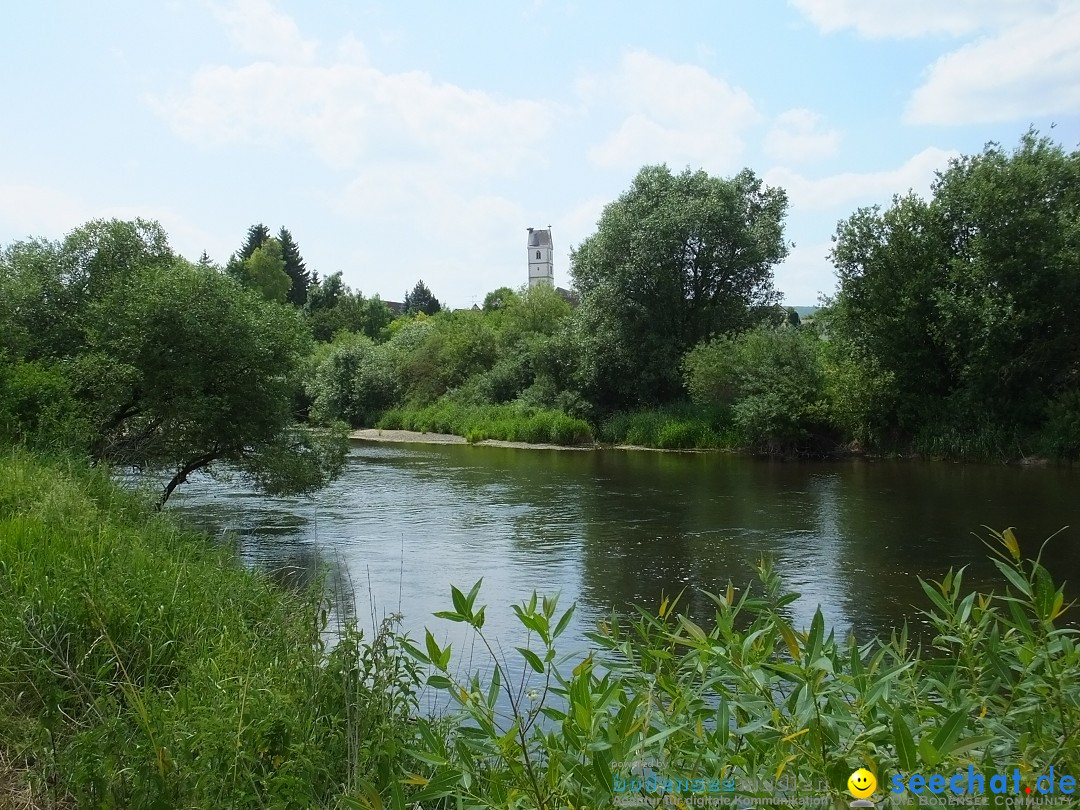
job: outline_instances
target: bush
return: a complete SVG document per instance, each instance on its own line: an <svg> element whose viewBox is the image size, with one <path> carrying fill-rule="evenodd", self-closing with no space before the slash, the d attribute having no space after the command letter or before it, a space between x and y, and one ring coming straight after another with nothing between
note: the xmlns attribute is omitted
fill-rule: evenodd
<svg viewBox="0 0 1080 810"><path fill-rule="evenodd" d="M729 412L723 408L699 406L685 404L660 409L613 413L601 424L600 435L602 440L609 443L668 449L695 449L734 447L734 438L731 433Z"/></svg>
<svg viewBox="0 0 1080 810"><path fill-rule="evenodd" d="M683 365L686 383L693 400L698 403L730 406L734 426L739 431L741 444L752 449L773 452L796 450L809 439L827 431L828 415L820 338L812 331L788 327L762 326L734 337L723 337L697 346L687 354Z"/></svg>
<svg viewBox="0 0 1080 810"><path fill-rule="evenodd" d="M999 593L981 594L962 590L963 570L950 572L939 582L920 582L933 608L923 615L933 634L930 652L910 643L906 627L866 644L827 629L819 609L806 632L791 627L783 609L798 596L786 593L768 562L758 565L759 593L733 588L703 595L716 607L708 627L676 611L677 600L664 599L656 613L639 609L634 619L613 615L592 634L589 654L561 655L556 646L575 610L559 611L556 599L535 595L513 609L534 644L518 648L520 675L484 633L485 606L478 606L479 581L468 594L452 589L453 609L435 615L470 626L491 657L491 675L458 676L449 647L442 649L429 630L424 650L406 647L431 673L427 685L446 694L454 709L449 735L421 719L416 761L437 765L413 800L479 807L612 807L618 799L649 797L666 806L678 797L798 803L812 795L847 807L846 782L857 767L876 772L880 793L890 795L892 774L979 772L989 793L992 773L1010 773L1017 762L1029 791L1039 774L1074 772L1080 757L1080 659L1076 629L1060 625L1065 595L1038 560L1024 562L1011 529L990 538L1004 586Z"/></svg>
<svg viewBox="0 0 1080 810"><path fill-rule="evenodd" d="M1047 419L1037 440L1037 445L1042 453L1053 458L1074 461L1080 459L1080 389L1065 392L1051 401L1047 409Z"/></svg>
<svg viewBox="0 0 1080 810"><path fill-rule="evenodd" d="M314 420L323 423L344 421L355 427L372 425L386 409L396 404L401 392L398 373L390 350L386 344L376 344L369 338L355 333L343 333L337 337L331 346L320 353L305 384L306 391L312 402L311 415Z"/></svg>

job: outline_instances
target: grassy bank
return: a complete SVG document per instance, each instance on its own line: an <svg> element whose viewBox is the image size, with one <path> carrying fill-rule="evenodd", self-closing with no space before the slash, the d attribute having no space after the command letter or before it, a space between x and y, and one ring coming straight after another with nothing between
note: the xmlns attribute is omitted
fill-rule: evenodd
<svg viewBox="0 0 1080 810"><path fill-rule="evenodd" d="M600 440L606 443L632 445L664 449L734 449L737 445L737 439L731 427L729 415L721 409L700 407L687 403L663 408L618 412L602 420L598 431Z"/></svg>
<svg viewBox="0 0 1080 810"><path fill-rule="evenodd" d="M464 405L444 399L426 407L414 408L405 407L388 410L378 421L377 427L386 430L407 430L461 435L471 442L493 439L497 440L553 444L569 446L593 443L594 439L592 428L585 421L572 418L559 411L542 410L514 404L496 405Z"/></svg>
<svg viewBox="0 0 1080 810"><path fill-rule="evenodd" d="M408 674L388 635L385 645L366 646L352 633L330 654L320 640L325 610L316 594L289 592L240 567L228 552L152 513L141 497L118 489L106 476L64 461L43 462L20 451L7 451L0 459L0 744L10 781L20 775L0 804L28 791L80 807L330 807L366 781L393 782L399 748L395 735L405 734L412 711Z"/></svg>

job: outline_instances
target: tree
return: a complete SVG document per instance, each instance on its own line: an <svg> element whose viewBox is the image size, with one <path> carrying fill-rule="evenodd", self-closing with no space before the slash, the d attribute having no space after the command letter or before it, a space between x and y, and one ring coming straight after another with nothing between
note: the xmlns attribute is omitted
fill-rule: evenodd
<svg viewBox="0 0 1080 810"><path fill-rule="evenodd" d="M344 331L361 333L373 339L385 339L387 326L393 319L393 312L377 295L367 300L359 291L353 292L342 280L342 274L337 272L310 287L305 309L313 336L320 342L329 342L339 333Z"/></svg>
<svg viewBox="0 0 1080 810"><path fill-rule="evenodd" d="M85 451L98 463L128 465L168 474L160 503L196 469L238 472L270 492L308 492L336 474L344 460L344 436L307 433L293 419L292 400L301 363L310 346L298 314L266 301L214 269L191 264L173 254L158 223L109 221L89 222L58 243L39 241L13 244L0 255L0 316L14 338L7 349L27 364L17 377L4 375L7 402L26 403L66 389L77 403ZM58 406L64 414L71 410L57 393Z"/></svg>
<svg viewBox="0 0 1080 810"><path fill-rule="evenodd" d="M405 313L410 315L422 312L427 315L431 316L441 311L442 306L421 279L414 287L412 291L405 294L404 305Z"/></svg>
<svg viewBox="0 0 1080 810"><path fill-rule="evenodd" d="M249 227L245 242L240 251L238 256L241 261L245 261L250 257L271 238L268 227L261 223Z"/></svg>
<svg viewBox="0 0 1080 810"><path fill-rule="evenodd" d="M85 349L87 326L86 318L89 305L118 284L123 284L135 270L166 270L175 260L165 232L158 223L144 220L121 221L115 220L92 220L71 232L60 243L39 239L14 243L0 252L0 336L16 356L31 360L65 358Z"/></svg>
<svg viewBox="0 0 1080 810"><path fill-rule="evenodd" d="M788 200L781 189L765 187L749 169L727 180L698 171L674 175L666 166L646 166L638 173L629 190L604 209L596 233L571 252L572 274L582 302L576 317L587 397L601 410L669 401L681 395L682 387L678 372L679 360L688 349L714 334L748 328L753 309L775 302L771 268L788 254L782 230Z"/></svg>
<svg viewBox="0 0 1080 810"><path fill-rule="evenodd" d="M281 246L282 257L284 261L284 270L291 280L292 284L288 293L288 301L298 307L302 307L306 303L312 279L300 254L299 249L290 232L284 226L279 231L278 240Z"/></svg>
<svg viewBox="0 0 1080 810"><path fill-rule="evenodd" d="M231 256L225 268L227 273L243 283L245 275L244 270L245 262L266 242L271 238L268 227L261 223L249 227L244 243L239 251Z"/></svg>
<svg viewBox="0 0 1080 810"><path fill-rule="evenodd" d="M1071 309L1080 292L1080 227L1080 152L1068 152L1030 130L1011 153L992 143L981 154L954 159L935 181L929 203L912 195L895 199L887 210L861 209L839 225L832 257L841 283L830 320L830 334L859 367L874 369L887 380L887 394L893 405L877 415L876 429L900 439L924 431L996 429L1005 434L1029 435L1045 421L1049 402L1075 388L1080 375L1080 327Z"/></svg>
<svg viewBox="0 0 1080 810"><path fill-rule="evenodd" d="M88 352L76 361L94 419L92 456L99 461L168 473L160 504L197 469L225 472L224 464L270 493L305 492L318 488L340 472L344 457L343 442L302 430L295 422L291 406L299 369L308 352L308 340L298 315L239 287L230 278L178 260L168 273L141 273L93 305L93 320L101 326L91 331Z"/></svg>
<svg viewBox="0 0 1080 810"><path fill-rule="evenodd" d="M243 280L246 286L256 290L268 301L284 302L290 290L292 281L286 272L281 243L270 237L244 261L244 273Z"/></svg>
<svg viewBox="0 0 1080 810"><path fill-rule="evenodd" d="M387 344L376 344L366 336L348 332L342 334L324 351L305 381L305 389L313 401L312 417L323 422L345 421L354 426L372 425L382 412L396 403L400 395L400 377Z"/></svg>
<svg viewBox="0 0 1080 810"><path fill-rule="evenodd" d="M510 288L504 286L490 292L485 297L483 304L483 311L494 311L504 309L519 296Z"/></svg>
<svg viewBox="0 0 1080 810"><path fill-rule="evenodd" d="M329 309L335 306L340 296L345 293L347 289L342 278L342 273L338 271L313 284L309 289L306 307L312 312L322 309Z"/></svg>

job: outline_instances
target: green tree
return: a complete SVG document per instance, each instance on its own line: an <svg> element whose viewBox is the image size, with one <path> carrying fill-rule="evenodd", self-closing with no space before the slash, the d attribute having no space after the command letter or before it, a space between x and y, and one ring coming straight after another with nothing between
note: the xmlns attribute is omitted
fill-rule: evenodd
<svg viewBox="0 0 1080 810"><path fill-rule="evenodd" d="M268 302L216 270L187 263L173 254L158 223L110 221L89 222L58 243L38 241L14 244L0 253L0 316L11 329L10 358L30 365L4 377L4 403L18 417L26 403L37 402L47 420L54 418L45 399L55 399L55 415L70 414L69 395L77 401L86 449L100 463L134 466L168 474L161 502L196 469L235 470L271 492L310 491L340 470L345 448L343 437L305 432L296 424L291 407L301 365L311 348L299 314Z"/></svg>
<svg viewBox="0 0 1080 810"><path fill-rule="evenodd" d="M414 314L421 312L430 316L441 311L442 306L422 280L419 280L411 292L406 293L404 301L405 314Z"/></svg>
<svg viewBox="0 0 1080 810"><path fill-rule="evenodd" d="M13 243L0 252L0 337L0 350L6 346L13 356L31 360L69 357L85 348L88 324L86 320L88 306L118 284L123 284L133 271L167 270L175 260L165 232L158 223L137 219L132 221L94 220L74 230L59 242L38 239Z"/></svg>
<svg viewBox="0 0 1080 810"><path fill-rule="evenodd" d="M700 344L687 354L683 364L687 388L697 405L730 407L734 424L741 434L741 442L751 448L768 452L783 452L802 449L808 440L825 434L828 414L820 339L814 332L785 325L780 327L764 324L735 336L725 336Z"/></svg>
<svg viewBox="0 0 1080 810"><path fill-rule="evenodd" d="M366 336L350 332L340 334L320 355L305 382L305 388L313 403L311 416L321 422L345 421L354 426L368 426L374 424L381 413L396 404L400 395L400 378L391 353L386 344L376 344Z"/></svg>
<svg viewBox="0 0 1080 810"><path fill-rule="evenodd" d="M934 183L930 202L911 195L896 199L888 210L862 209L839 225L832 257L841 282L831 317L830 334L853 364L883 376L885 408L874 419L874 431L895 441L923 433L994 431L1010 445L1037 430L1046 417L1047 403L1074 387L1080 371L1080 328L1071 310L1080 291L1080 227L1080 152L1068 153L1049 140L1029 131L1011 153L991 143L980 154L954 159Z"/></svg>
<svg viewBox="0 0 1080 810"><path fill-rule="evenodd" d="M308 310L312 312L323 309L329 309L335 306L340 296L345 293L347 289L342 278L342 273L338 271L312 284L308 292L308 298L306 304Z"/></svg>
<svg viewBox="0 0 1080 810"><path fill-rule="evenodd" d="M310 288L305 309L313 336L320 342L328 342L341 332L361 333L374 340L384 340L387 336L386 328L394 317L389 307L377 295L366 299L359 291L353 292L342 280L342 274L338 271Z"/></svg>
<svg viewBox="0 0 1080 810"><path fill-rule="evenodd" d="M501 287L488 293L485 297L483 304L483 311L493 311L505 308L518 297L514 290L508 287Z"/></svg>
<svg viewBox="0 0 1080 810"><path fill-rule="evenodd" d="M269 228L261 223L257 223L248 229L244 242L239 251L231 256L225 268L227 273L243 283L245 279L244 263L270 238Z"/></svg>
<svg viewBox="0 0 1080 810"><path fill-rule="evenodd" d="M280 230L277 238L281 246L282 257L284 261L284 270L291 280L291 286L288 293L288 301L295 306L303 307L307 300L309 288L312 282L312 278L300 253L297 245L290 232L283 226Z"/></svg>
<svg viewBox="0 0 1080 810"><path fill-rule="evenodd" d="M688 170L676 176L665 166L647 166L638 173L629 190L604 209L596 233L572 251L572 274L582 302L576 317L586 395L601 411L673 400L682 394L678 363L688 348L717 333L744 329L751 324L753 309L775 302L771 268L788 254L782 227L788 201L783 190L767 187L748 169L727 180Z"/></svg>
<svg viewBox="0 0 1080 810"><path fill-rule="evenodd" d="M292 412L292 396L298 385L298 372L310 349L300 316L237 286L228 277L178 261L168 273L141 273L94 304L94 322L108 327L91 329L89 351L76 360L94 423L92 453L98 461L168 472L161 503L196 470L238 471L268 492L308 492L321 486L342 469L344 450L342 443L299 429Z"/></svg>
<svg viewBox="0 0 1080 810"><path fill-rule="evenodd" d="M286 272L281 243L276 239L270 238L254 251L251 256L244 261L244 283L261 294L267 301L284 302L291 288L292 281Z"/></svg>

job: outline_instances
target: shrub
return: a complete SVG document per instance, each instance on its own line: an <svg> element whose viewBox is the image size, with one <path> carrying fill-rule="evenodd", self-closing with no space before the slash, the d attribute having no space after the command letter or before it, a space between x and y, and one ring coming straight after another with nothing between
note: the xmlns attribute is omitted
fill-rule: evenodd
<svg viewBox="0 0 1080 810"><path fill-rule="evenodd" d="M618 798L649 797L666 805L678 797L744 798L789 803L809 794L847 806L846 779L856 768L870 767L886 794L893 774L974 772L987 775L1008 772L1018 763L1030 790L1039 774L1067 771L1080 761L1080 653L1076 629L1058 624L1066 608L1063 592L1037 559L1024 562L1012 530L992 534L991 543L1005 586L1000 593L982 594L963 591L963 570L951 571L939 582L920 582L933 608L923 614L934 635L929 653L910 643L906 627L866 644L828 630L819 609L806 632L791 627L783 610L797 595L783 593L778 577L766 561L758 565L759 595L729 585L722 593L703 593L715 608L710 627L676 611L677 599L664 599L655 613L639 609L634 619L613 615L588 636L593 648L587 655L560 655L556 645L575 610L559 611L556 598L534 596L513 608L532 645L517 648L524 674L519 674L484 633L485 607L476 605L480 582L467 594L452 588L452 609L435 615L470 626L491 659L491 675L456 676L450 648L441 648L429 630L423 651L411 645L405 649L431 672L427 685L446 694L454 708L449 735L422 719L415 760L436 765L412 799L477 807L610 807ZM651 782L634 763L654 762ZM787 776L787 789L773 786Z"/></svg>

